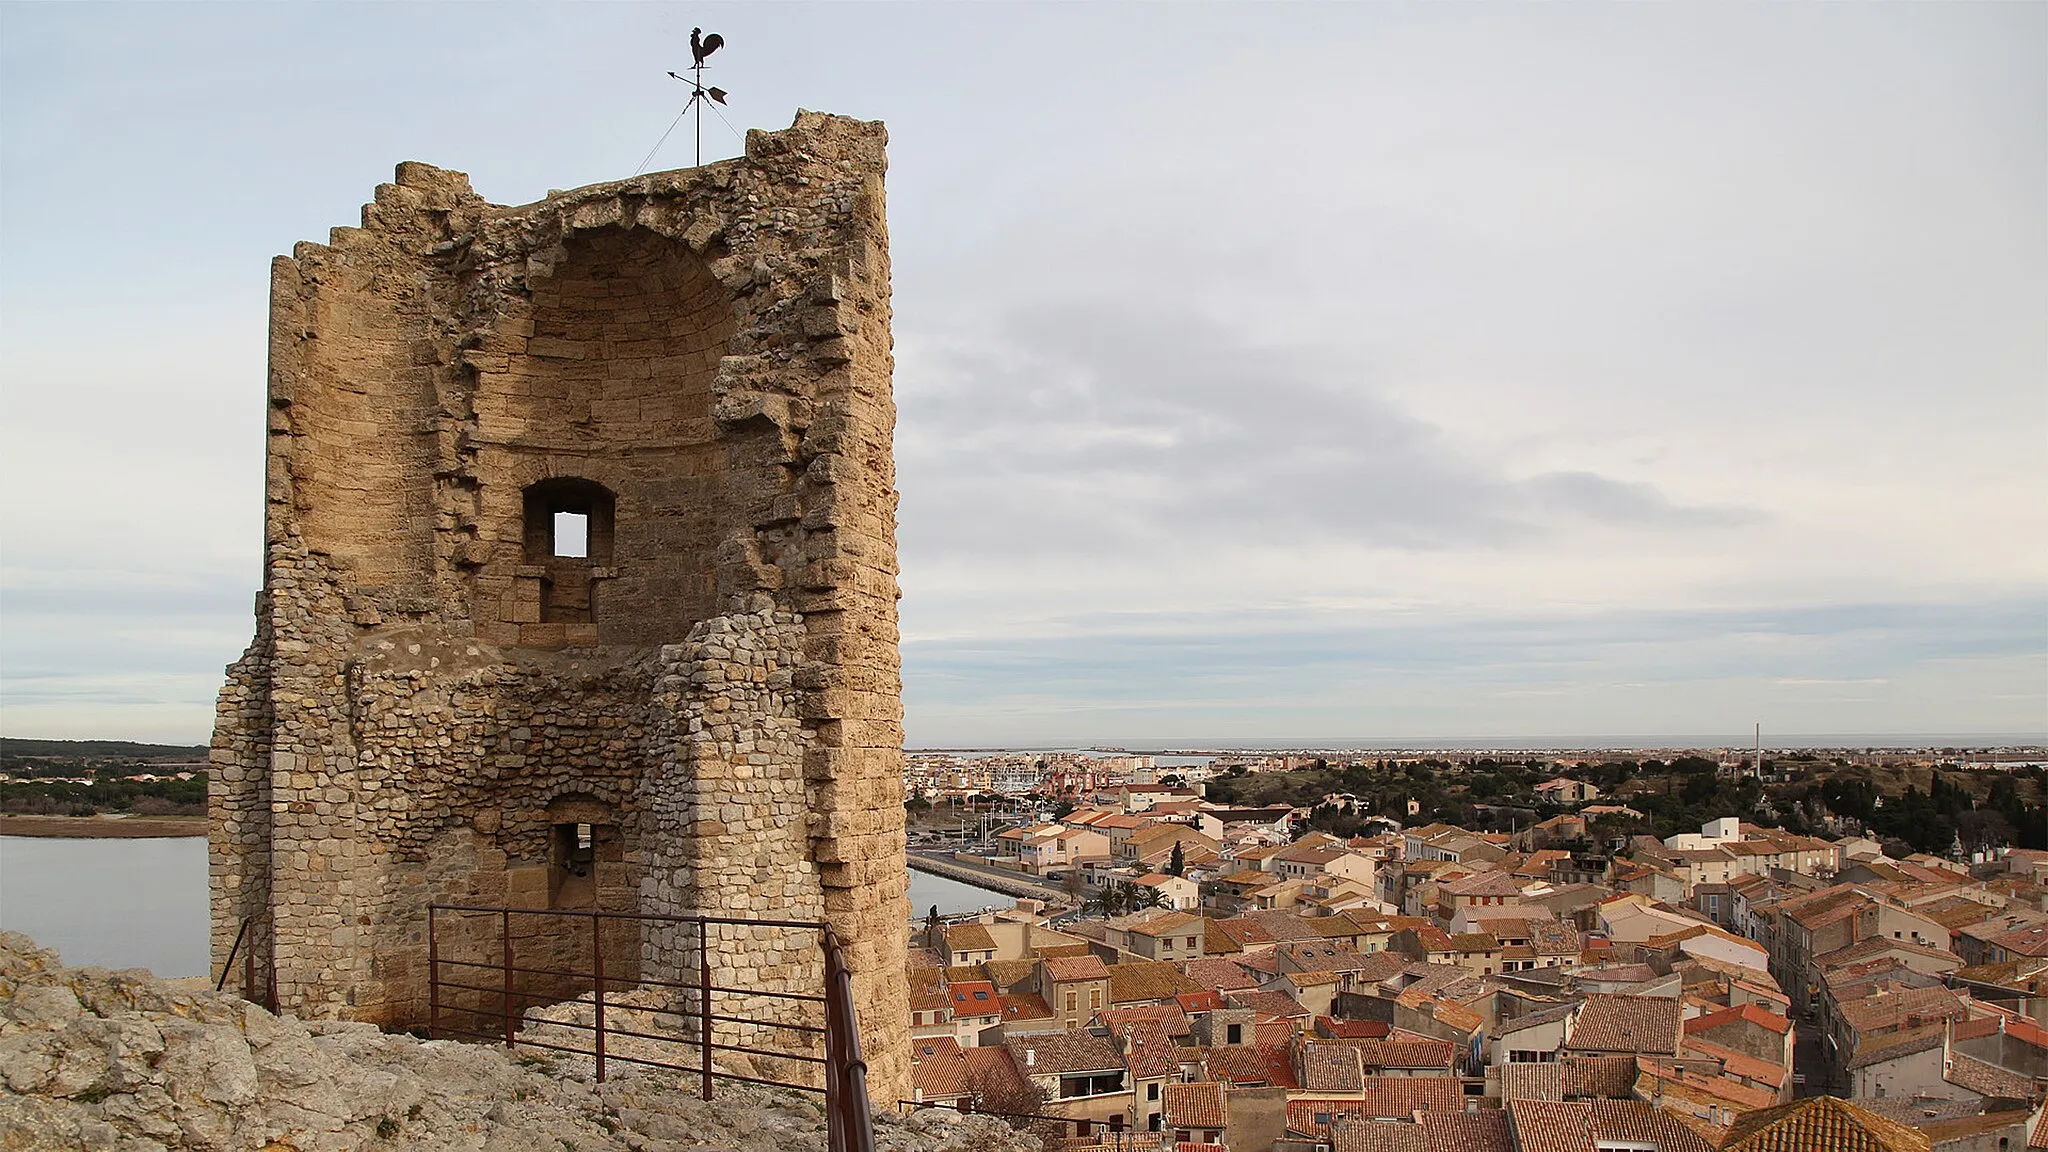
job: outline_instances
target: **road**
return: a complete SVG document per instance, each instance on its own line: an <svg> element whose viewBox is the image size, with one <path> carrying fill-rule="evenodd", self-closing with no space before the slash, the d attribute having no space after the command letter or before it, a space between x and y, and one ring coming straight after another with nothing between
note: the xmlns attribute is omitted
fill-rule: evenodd
<svg viewBox="0 0 2048 1152"><path fill-rule="evenodd" d="M1804 1077L1803 1083L1795 1080L1795 1095L1800 1097L1830 1094L1831 1074L1827 1062L1821 1029L1817 1023L1794 1020L1794 1077Z"/></svg>

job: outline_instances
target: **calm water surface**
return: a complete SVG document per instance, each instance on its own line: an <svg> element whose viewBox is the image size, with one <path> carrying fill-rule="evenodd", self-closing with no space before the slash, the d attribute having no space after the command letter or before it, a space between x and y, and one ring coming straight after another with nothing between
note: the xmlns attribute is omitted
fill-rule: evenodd
<svg viewBox="0 0 2048 1152"><path fill-rule="evenodd" d="M0 930L25 932L44 946L58 949L68 964L150 968L164 978L208 975L207 859L205 838L119 839L79 839L0 837ZM1013 905L1012 898L947 879L915 872L910 874L910 904L920 914L935 904L946 914Z"/></svg>
<svg viewBox="0 0 2048 1152"><path fill-rule="evenodd" d="M201 976L208 967L207 855L205 838L80 839L0 837L0 929L27 933L44 946L57 948L68 964L150 968L163 977Z"/></svg>

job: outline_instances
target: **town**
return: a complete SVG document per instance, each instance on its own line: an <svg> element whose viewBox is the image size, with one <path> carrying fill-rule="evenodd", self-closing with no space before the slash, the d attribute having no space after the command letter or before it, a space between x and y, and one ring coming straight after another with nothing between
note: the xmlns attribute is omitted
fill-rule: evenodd
<svg viewBox="0 0 2048 1152"><path fill-rule="evenodd" d="M1035 1117L1050 1142L1192 1152L1273 1147L1298 1152L1617 1152L1853 1148L1991 1152L2047 1147L2048 846L2039 752L1976 757L1938 752L1776 757L1728 751L1616 770L1618 755L1516 764L1535 783L1506 796L1473 781L1502 763L1481 757L1409 774L1400 760L1284 755L1173 759L1077 753L909 756L913 866L958 877L1007 875L1040 894L970 917L923 916L911 927L909 981L914 1086L918 1102ZM1352 780L1402 782L1427 799L1311 792L1348 771ZM1743 799L1744 808L1682 827L1681 792L1696 802ZM1915 811L1913 841L1886 832L1901 808ZM1295 802L1247 802L1245 795L1287 793ZM1479 828L1431 818L1460 813Z"/></svg>

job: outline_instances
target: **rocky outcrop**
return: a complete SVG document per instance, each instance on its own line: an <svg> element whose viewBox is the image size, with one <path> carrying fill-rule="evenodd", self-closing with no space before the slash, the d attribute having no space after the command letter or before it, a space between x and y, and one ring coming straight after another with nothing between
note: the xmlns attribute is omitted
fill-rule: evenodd
<svg viewBox="0 0 2048 1152"><path fill-rule="evenodd" d="M823 1106L819 1096L722 1084L709 1104L677 1086L675 1074L620 1069L600 1086L582 1063L489 1046L387 1034L366 1023L304 1022L186 982L166 983L145 970L73 969L20 933L0 933L0 1149L207 1150L211 1152L340 1152L380 1149L469 1149L493 1152L637 1152L705 1148L752 1152L826 1148ZM994 1120L930 1111L877 1119L877 1147L892 1152L1024 1152L1038 1145Z"/></svg>

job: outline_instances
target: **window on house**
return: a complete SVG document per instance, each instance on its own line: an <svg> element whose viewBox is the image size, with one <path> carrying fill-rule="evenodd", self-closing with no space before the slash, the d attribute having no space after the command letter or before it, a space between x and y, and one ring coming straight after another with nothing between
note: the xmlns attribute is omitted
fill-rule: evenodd
<svg viewBox="0 0 2048 1152"><path fill-rule="evenodd" d="M1226 1044L1233 1045L1242 1043L1242 1024L1231 1023L1226 1026Z"/></svg>
<svg viewBox="0 0 2048 1152"><path fill-rule="evenodd" d="M1101 998L1102 994L1100 989L1091 989L1090 994L1090 1009L1099 1009L1101 1006Z"/></svg>
<svg viewBox="0 0 2048 1152"><path fill-rule="evenodd" d="M1070 991L1065 994L1065 1005L1066 1011L1071 1012L1076 1011L1077 1005L1078 993Z"/></svg>
<svg viewBox="0 0 2048 1152"><path fill-rule="evenodd" d="M1155 1100L1159 1099L1160 1093L1160 1086L1156 1083L1151 1083L1147 1085L1147 1100Z"/></svg>

